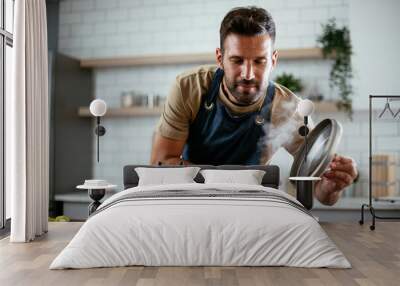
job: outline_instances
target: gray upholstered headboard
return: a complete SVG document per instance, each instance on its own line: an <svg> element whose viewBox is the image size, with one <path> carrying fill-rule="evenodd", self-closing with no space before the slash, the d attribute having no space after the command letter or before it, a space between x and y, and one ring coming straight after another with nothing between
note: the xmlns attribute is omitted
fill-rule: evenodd
<svg viewBox="0 0 400 286"><path fill-rule="evenodd" d="M257 169L267 171L263 178L262 183L263 186L270 187L278 189L279 185L279 167L275 165L254 165L250 166L234 165L222 165L218 166L206 165L190 165L193 166L197 166L203 169L222 169L229 170L252 169ZM123 172L124 189L135 187L138 185L139 178L135 170L136 167L162 168L180 168L185 166L167 166L145 165L128 165L124 167ZM204 179L200 173L198 173L194 180L199 183L204 183Z"/></svg>

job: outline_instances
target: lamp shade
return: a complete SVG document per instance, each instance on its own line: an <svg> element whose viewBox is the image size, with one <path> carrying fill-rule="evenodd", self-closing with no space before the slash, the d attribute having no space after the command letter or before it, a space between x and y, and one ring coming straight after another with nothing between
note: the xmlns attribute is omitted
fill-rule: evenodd
<svg viewBox="0 0 400 286"><path fill-rule="evenodd" d="M94 99L90 104L90 108L89 106L90 112L93 116L100 117L104 115L106 113L107 109L107 105L105 101L100 99Z"/></svg>
<svg viewBox="0 0 400 286"><path fill-rule="evenodd" d="M297 107L297 110L300 115L304 117L307 116L311 115L314 111L314 105L312 101L308 99L305 99L300 101Z"/></svg>

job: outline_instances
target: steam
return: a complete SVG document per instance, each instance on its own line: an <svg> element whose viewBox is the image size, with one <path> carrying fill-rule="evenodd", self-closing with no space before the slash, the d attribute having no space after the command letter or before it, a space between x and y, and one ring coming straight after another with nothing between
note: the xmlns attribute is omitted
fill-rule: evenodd
<svg viewBox="0 0 400 286"><path fill-rule="evenodd" d="M284 102L281 106L281 114L277 115L282 118L285 122L279 125L274 125L273 127L271 123L264 125L267 136L266 136L264 144L270 144L273 153L283 145L290 145L294 141L296 136L297 136L299 127L302 125L301 117L299 115L296 110L297 105L296 102L291 101L289 102Z"/></svg>

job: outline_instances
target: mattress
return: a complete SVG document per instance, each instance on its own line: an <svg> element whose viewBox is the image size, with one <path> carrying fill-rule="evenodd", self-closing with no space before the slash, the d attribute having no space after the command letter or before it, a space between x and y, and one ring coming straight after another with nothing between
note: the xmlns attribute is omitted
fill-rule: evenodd
<svg viewBox="0 0 400 286"><path fill-rule="evenodd" d="M50 265L50 269L112 267L137 265L152 266L276 266L309 267L350 268L350 263L323 230L316 219L293 197L281 191L269 187L234 184L205 184L194 183L188 184L163 185L134 187L116 194L105 201L82 226L75 236Z"/></svg>

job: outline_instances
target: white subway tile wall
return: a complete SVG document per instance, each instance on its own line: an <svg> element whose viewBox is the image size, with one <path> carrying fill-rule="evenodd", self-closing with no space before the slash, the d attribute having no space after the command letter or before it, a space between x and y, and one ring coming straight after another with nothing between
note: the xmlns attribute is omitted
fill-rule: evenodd
<svg viewBox="0 0 400 286"><path fill-rule="evenodd" d="M87 58L104 58L153 54L211 52L219 45L219 25L226 12L235 6L257 5L265 8L271 12L277 24L277 34L276 45L278 49L309 47L315 47L317 37L321 31L321 24L326 23L329 18L335 17L339 25L349 25L349 0L293 0L247 1L217 0L195 1L173 0L65 0L60 2L60 15L59 48L60 52L80 59ZM101 158L100 163L94 162L94 177L105 179L122 186L122 167L127 164L149 164L152 136L158 117L148 118L105 118L102 123L107 129L107 133L101 140L100 146ZM171 65L128 68L105 68L95 69L95 97L106 100L109 107L119 107L121 92L131 90L151 94L167 95L171 84L177 74L191 67L191 65ZM368 112L358 110L350 122L344 114L315 114L315 122L327 117L337 118L342 124L344 131L343 137L338 153L353 157L357 163L361 173L359 182L347 190L347 195L367 195L368 173ZM329 89L329 73L331 62L327 60L281 60L273 75L289 72L302 79L305 85L304 95L317 92L323 95L325 99L337 99L337 91ZM374 131L374 152L387 152L399 156L399 145L400 125L391 119L378 121ZM383 107L384 102L377 102L378 108Z"/></svg>

